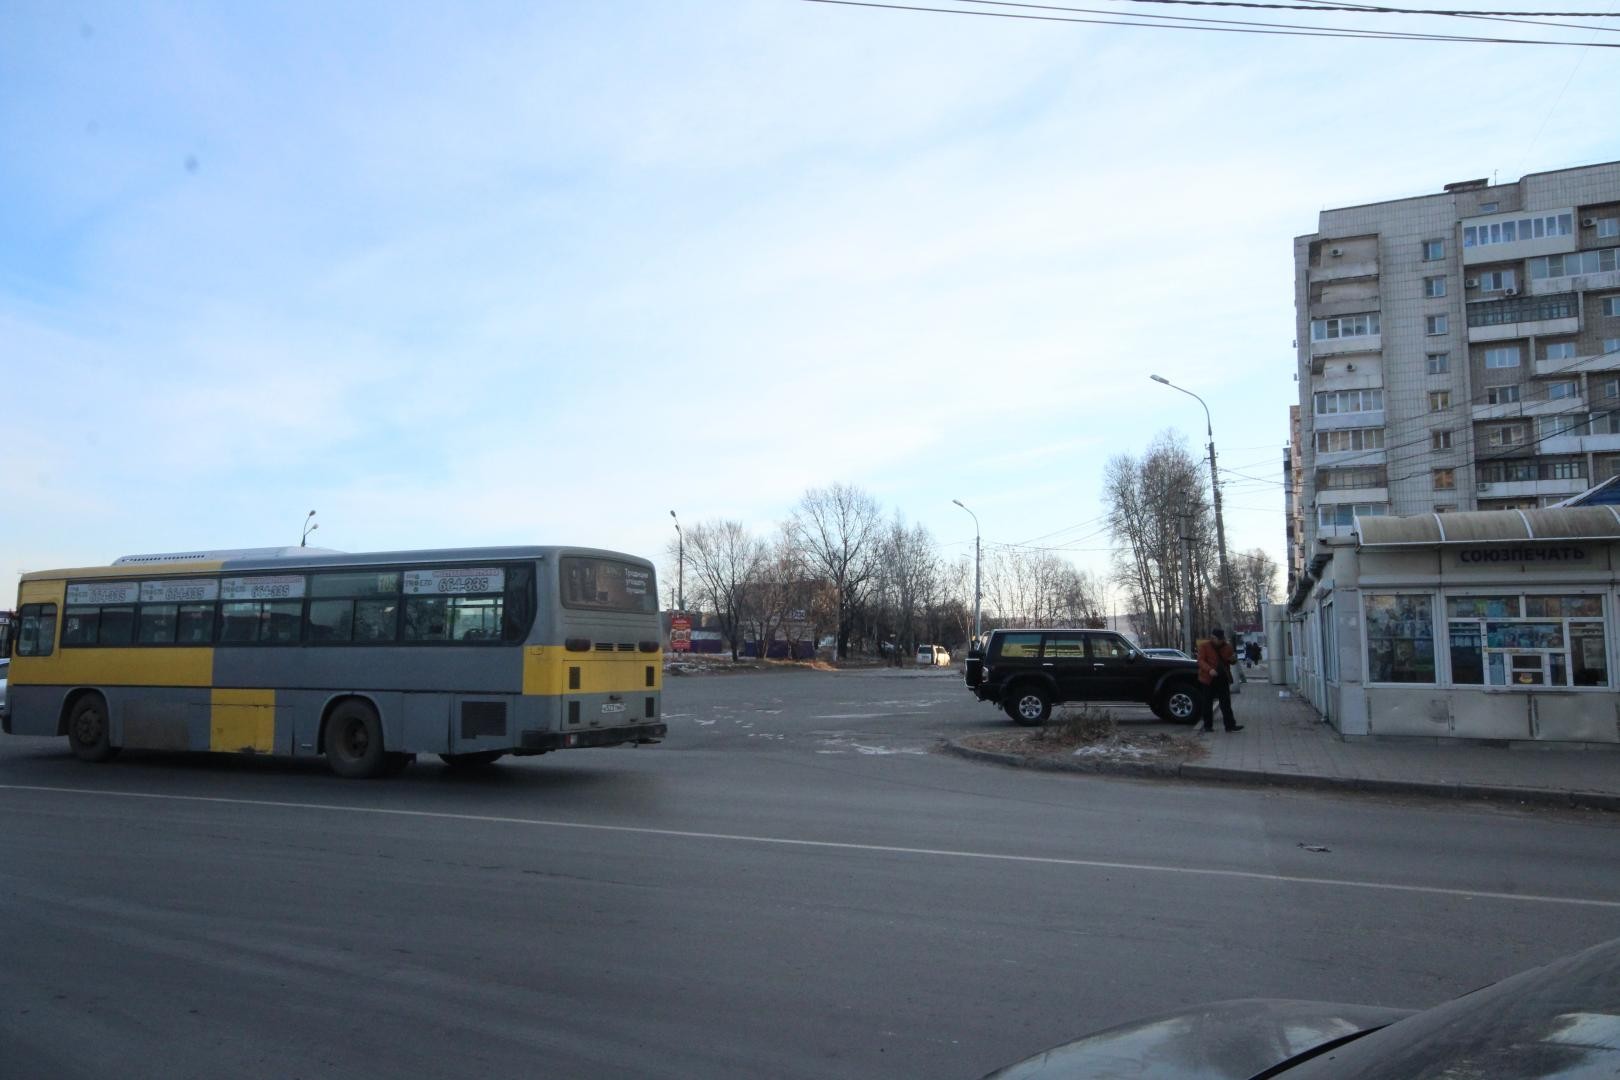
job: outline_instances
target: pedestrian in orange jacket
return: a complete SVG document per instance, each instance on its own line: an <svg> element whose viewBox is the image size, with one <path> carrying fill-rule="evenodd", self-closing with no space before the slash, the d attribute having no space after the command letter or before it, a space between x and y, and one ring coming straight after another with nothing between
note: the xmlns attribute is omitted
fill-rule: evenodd
<svg viewBox="0 0 1620 1080"><path fill-rule="evenodd" d="M1213 732L1214 705L1218 701L1221 706L1224 728L1228 732L1242 731L1242 726L1235 723L1230 697L1231 667L1236 658L1235 649L1226 639L1224 630L1220 627L1214 627L1209 638L1200 640L1197 647L1198 679L1204 687L1202 714L1202 731Z"/></svg>

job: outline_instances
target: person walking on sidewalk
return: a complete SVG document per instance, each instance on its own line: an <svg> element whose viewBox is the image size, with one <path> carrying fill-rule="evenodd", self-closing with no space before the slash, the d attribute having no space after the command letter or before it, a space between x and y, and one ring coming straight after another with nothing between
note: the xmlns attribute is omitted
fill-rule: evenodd
<svg viewBox="0 0 1620 1080"><path fill-rule="evenodd" d="M1235 723L1230 696L1232 677L1232 664L1236 658L1235 649L1226 639L1224 630L1220 627L1214 627L1209 637L1200 641L1197 647L1198 679L1204 688L1202 718L1202 731L1213 732L1214 707L1217 699L1221 707L1224 729L1229 732L1242 731L1242 726Z"/></svg>

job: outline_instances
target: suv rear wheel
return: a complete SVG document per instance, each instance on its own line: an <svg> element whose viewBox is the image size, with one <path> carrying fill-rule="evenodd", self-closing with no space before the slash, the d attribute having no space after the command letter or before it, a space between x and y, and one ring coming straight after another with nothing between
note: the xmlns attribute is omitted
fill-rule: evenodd
<svg viewBox="0 0 1620 1080"><path fill-rule="evenodd" d="M1153 711L1164 720L1179 723L1192 723L1199 717L1202 705L1202 692L1188 683L1175 683L1166 688L1153 704Z"/></svg>
<svg viewBox="0 0 1620 1080"><path fill-rule="evenodd" d="M1035 684L1026 684L1015 687L1005 701L1004 708L1011 719L1018 724L1026 726L1035 726L1045 723L1050 714L1052 703L1050 694L1043 688Z"/></svg>

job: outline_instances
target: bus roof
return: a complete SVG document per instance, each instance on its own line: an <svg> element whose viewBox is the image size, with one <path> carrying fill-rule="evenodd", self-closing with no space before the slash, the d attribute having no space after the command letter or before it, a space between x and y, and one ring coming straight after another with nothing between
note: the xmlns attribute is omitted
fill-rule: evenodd
<svg viewBox="0 0 1620 1080"><path fill-rule="evenodd" d="M548 545L540 546L503 546L348 553L317 549L249 549L217 552L224 558L198 559L207 552L177 552L175 562L147 562L145 556L125 557L131 561L106 566L71 568L29 572L20 576L22 581L143 576L160 573L189 574L228 571L266 571L355 566L412 565L427 563L471 563L555 558L568 555L618 559L651 566L649 559L606 549Z"/></svg>

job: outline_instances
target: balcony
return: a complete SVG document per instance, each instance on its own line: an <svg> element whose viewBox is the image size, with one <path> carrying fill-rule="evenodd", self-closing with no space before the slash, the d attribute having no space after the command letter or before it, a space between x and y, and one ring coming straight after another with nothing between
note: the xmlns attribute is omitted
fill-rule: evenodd
<svg viewBox="0 0 1620 1080"><path fill-rule="evenodd" d="M1558 435L1541 440L1537 448L1538 453L1551 455L1558 454L1578 454L1592 452L1611 452L1620 451L1620 434L1594 434L1580 435L1571 433Z"/></svg>
<svg viewBox="0 0 1620 1080"><path fill-rule="evenodd" d="M1381 334L1367 335L1319 340L1311 340L1310 347L1313 373L1319 374L1321 370L1321 361L1326 358L1359 353L1379 353L1381 349Z"/></svg>
<svg viewBox="0 0 1620 1080"><path fill-rule="evenodd" d="M1469 342L1483 342L1545 335L1572 334L1579 331L1578 294L1570 291L1541 295L1518 296L1468 303L1466 313Z"/></svg>
<svg viewBox="0 0 1620 1080"><path fill-rule="evenodd" d="M1378 487L1330 489L1318 489L1315 493L1315 502L1319 506L1350 504L1388 504L1389 498L1387 485Z"/></svg>
<svg viewBox="0 0 1620 1080"><path fill-rule="evenodd" d="M1567 496L1581 493L1590 486L1585 478L1565 479L1497 481L1480 481L1476 483L1476 495L1479 500L1488 500L1512 498L1538 498L1550 496Z"/></svg>
<svg viewBox="0 0 1620 1080"><path fill-rule="evenodd" d="M1349 261L1339 258L1335 258L1330 261L1309 269L1309 282L1318 283L1378 277L1379 265L1376 259L1364 259Z"/></svg>
<svg viewBox="0 0 1620 1080"><path fill-rule="evenodd" d="M1317 468L1331 468L1337 465L1362 466L1384 466L1388 460L1385 448L1362 450L1352 450L1333 452L1318 451L1313 459Z"/></svg>
<svg viewBox="0 0 1620 1080"><path fill-rule="evenodd" d="M1531 280L1528 284L1528 290L1532 296L1548 295L1562 292L1576 292L1620 288L1620 270L1612 270L1579 275L1554 277Z"/></svg>
<svg viewBox="0 0 1620 1080"><path fill-rule="evenodd" d="M1476 404L1471 407L1471 420L1478 421L1529 418L1547 414L1566 412L1580 404L1580 398L1541 398L1527 401L1517 401L1498 404Z"/></svg>
<svg viewBox="0 0 1620 1080"><path fill-rule="evenodd" d="M1385 412L1381 410L1359 412L1326 414L1318 414L1313 417L1313 430L1319 430L1364 427L1383 427L1385 423Z"/></svg>
<svg viewBox="0 0 1620 1080"><path fill-rule="evenodd" d="M1534 362L1534 374L1538 376L1565 375L1573 373L1620 370L1620 352L1614 352L1578 357L1574 359L1553 359L1537 358Z"/></svg>

